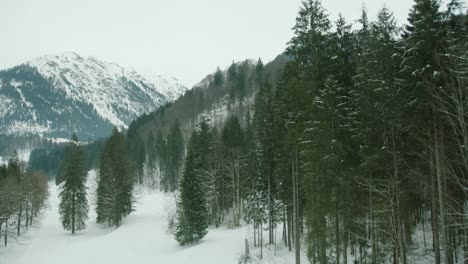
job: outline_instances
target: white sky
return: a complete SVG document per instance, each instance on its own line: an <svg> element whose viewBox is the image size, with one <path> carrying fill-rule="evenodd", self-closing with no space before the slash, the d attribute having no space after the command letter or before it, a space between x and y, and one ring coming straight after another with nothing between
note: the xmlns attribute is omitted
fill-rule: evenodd
<svg viewBox="0 0 468 264"><path fill-rule="evenodd" d="M194 85L218 66L225 67L235 60L261 57L265 63L273 59L285 49L287 41L292 37L292 28L302 0L0 0L0 69L13 66L41 55L73 51L85 56L91 55L101 59L140 69L150 70L159 73L175 76L188 86ZM377 10L385 3L395 14L400 24L406 23L406 18L413 1L409 0L322 0L334 21L340 11L350 22L359 18L361 5L365 1L371 20L375 17Z"/></svg>

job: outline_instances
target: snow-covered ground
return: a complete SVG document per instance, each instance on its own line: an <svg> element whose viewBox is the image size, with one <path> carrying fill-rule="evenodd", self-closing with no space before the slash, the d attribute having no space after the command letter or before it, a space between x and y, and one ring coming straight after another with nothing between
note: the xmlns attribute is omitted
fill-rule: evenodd
<svg viewBox="0 0 468 264"><path fill-rule="evenodd" d="M137 190L138 201L135 212L126 218L122 226L116 229L96 224L94 211L95 173L91 171L88 178L88 189L90 205L90 216L86 229L74 235L63 229L59 220L58 209L58 190L54 183L50 182L50 190L49 207L44 212L42 216L36 220L36 225L17 241L12 243L6 248L0 248L0 264L7 264L75 264L136 263L181 263L202 264L237 263L244 249L244 243L246 236L252 235L248 227L233 229L224 228L210 229L206 237L197 244L185 247L180 247L168 231L168 216L174 209L174 197L163 193L144 190ZM293 257L284 248L277 251L285 254L274 258L273 251L264 250L264 263L292 263ZM259 250L251 250L255 264Z"/></svg>

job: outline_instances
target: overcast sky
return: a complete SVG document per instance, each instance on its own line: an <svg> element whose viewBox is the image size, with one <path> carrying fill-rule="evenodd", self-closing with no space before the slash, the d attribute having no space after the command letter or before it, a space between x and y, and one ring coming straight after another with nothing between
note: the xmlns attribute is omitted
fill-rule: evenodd
<svg viewBox="0 0 468 264"><path fill-rule="evenodd" d="M7 68L45 54L52 54L68 51L74 51L85 56L94 56L101 59L140 69L151 70L158 73L175 76L188 86L194 85L209 73L214 71L218 65L224 68L233 61L260 57L266 62L271 60L285 49L287 41L291 38L296 16L302 0L0 0L0 69ZM323 0L324 5L334 21L340 11L350 22L358 19L363 0ZM406 18L413 1L409 0L365 0L369 14L373 19L378 9L385 3L394 13L400 24L406 23Z"/></svg>

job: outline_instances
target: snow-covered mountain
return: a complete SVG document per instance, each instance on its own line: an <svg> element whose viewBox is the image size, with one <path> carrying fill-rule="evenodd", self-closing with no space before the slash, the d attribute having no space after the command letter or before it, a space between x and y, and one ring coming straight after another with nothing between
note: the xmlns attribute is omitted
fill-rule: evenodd
<svg viewBox="0 0 468 264"><path fill-rule="evenodd" d="M71 132L77 132L79 136L86 138L95 138L109 134L110 129L114 126L126 128L133 119L144 113L150 112L162 105L176 99L188 89L175 78L168 78L155 74L143 75L132 69L127 69L114 63L104 62L92 57L83 57L73 52L69 52L56 55L47 55L6 70L0 71L0 133L7 134L14 134L37 133L54 137L69 137Z"/></svg>

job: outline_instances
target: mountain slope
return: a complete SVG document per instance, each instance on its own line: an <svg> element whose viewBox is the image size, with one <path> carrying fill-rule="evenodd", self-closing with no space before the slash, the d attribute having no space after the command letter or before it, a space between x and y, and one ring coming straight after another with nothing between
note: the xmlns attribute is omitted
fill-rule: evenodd
<svg viewBox="0 0 468 264"><path fill-rule="evenodd" d="M223 126L225 121L230 115L234 115L238 116L240 120L245 120L248 116L252 117L254 110L255 95L258 91L259 87L255 80L257 76L255 65L258 62L251 60L247 60L236 63L239 72L244 70L244 84L243 95L240 100L238 94L232 95L240 92L235 89L236 84L229 80L227 69L223 71L224 81L222 85L214 85L214 73L208 75L189 91L172 103L149 114L142 116L134 121L129 129L129 133L137 134L139 138L147 139L150 134L156 135L159 130L166 135L175 120L179 120L181 124L184 136L188 138L192 131L194 125L198 123L201 118L205 118L209 121L210 125L219 129ZM286 64L292 59L289 56L282 54L277 56L274 60L266 64L262 73L264 80L270 83L275 83L282 73ZM232 96L236 97L234 100Z"/></svg>
<svg viewBox="0 0 468 264"><path fill-rule="evenodd" d="M44 56L18 66L0 72L0 133L9 134L40 133L48 136L61 137L69 137L70 132L77 132L81 137L94 138L107 135L112 126L126 128L133 119L146 112L150 112L168 102L175 100L187 90L180 82L173 78L165 78L158 75L144 76L133 70L126 69L114 63L104 62L91 57L85 58L73 52L56 55Z"/></svg>

